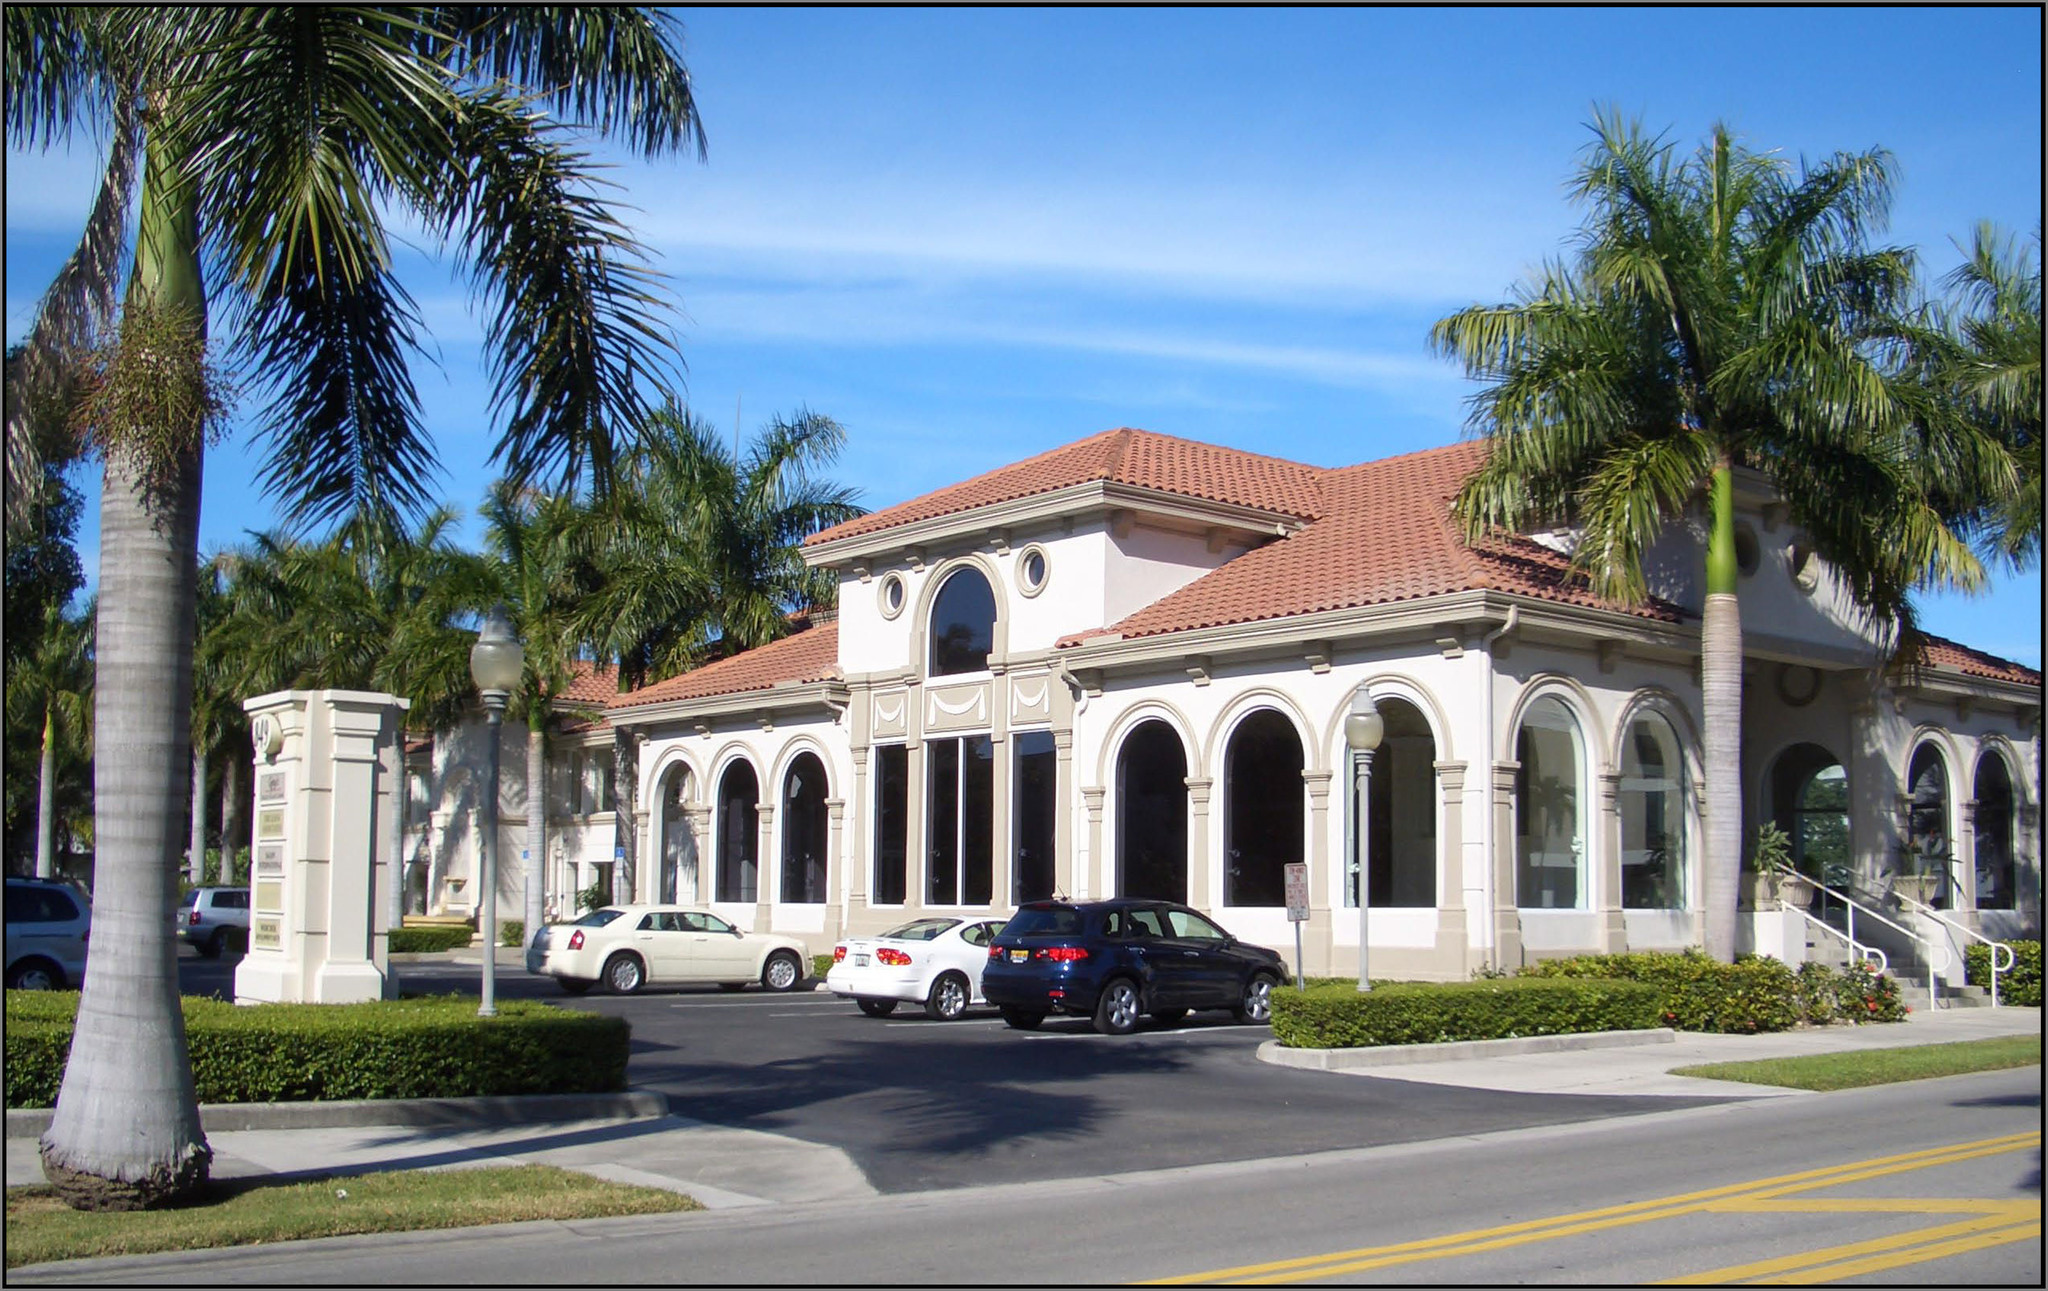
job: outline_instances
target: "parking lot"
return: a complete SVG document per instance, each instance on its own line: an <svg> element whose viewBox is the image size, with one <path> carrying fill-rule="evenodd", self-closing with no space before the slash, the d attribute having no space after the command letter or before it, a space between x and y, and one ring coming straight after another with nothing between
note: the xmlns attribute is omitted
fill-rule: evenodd
<svg viewBox="0 0 2048 1291"><path fill-rule="evenodd" d="M678 1115L836 1146L849 1154L877 1188L890 1192L1074 1177L1414 1141L1668 1109L1703 1100L1515 1094L1279 1068L1253 1056L1268 1027L1234 1025L1225 1014L1197 1014L1168 1028L1147 1025L1131 1037L1100 1036L1084 1018L1053 1018L1035 1033L1011 1030L990 1010L976 1008L960 1021L939 1024L907 1012L877 1020L823 991L729 994L712 989L650 990L632 997L561 995L549 981L501 966L500 997L541 999L627 1018L633 1027L632 1084L666 1094ZM425 961L401 966L406 990L476 992L478 966ZM186 991L227 991L235 959L203 962L186 950L180 957Z"/></svg>

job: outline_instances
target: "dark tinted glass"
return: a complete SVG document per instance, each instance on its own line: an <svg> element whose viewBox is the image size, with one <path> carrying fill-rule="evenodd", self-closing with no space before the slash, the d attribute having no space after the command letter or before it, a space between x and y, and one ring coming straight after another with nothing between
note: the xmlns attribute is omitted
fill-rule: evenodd
<svg viewBox="0 0 2048 1291"><path fill-rule="evenodd" d="M1178 735L1162 721L1141 722L1125 740L1117 758L1118 796L1117 822L1119 895L1179 901L1185 898L1187 863L1187 799L1185 755Z"/></svg>
<svg viewBox="0 0 2048 1291"><path fill-rule="evenodd" d="M1248 716L1232 735L1227 760L1224 904L1235 906L1280 906L1285 904L1284 877L1286 864L1305 861L1304 823L1306 787L1301 775L1304 766L1302 745L1291 722L1276 711L1264 710Z"/></svg>
<svg viewBox="0 0 2048 1291"><path fill-rule="evenodd" d="M717 899L721 901L755 901L758 858L758 782L752 767L744 762L735 762L721 779L718 812L719 845L716 884Z"/></svg>
<svg viewBox="0 0 2048 1291"><path fill-rule="evenodd" d="M574 921L575 926L602 927L621 917L623 912L616 909L599 909L588 913Z"/></svg>
<svg viewBox="0 0 2048 1291"><path fill-rule="evenodd" d="M1006 938L1036 935L1078 935L1084 930L1082 911L1066 906L1028 907L1021 909L1005 923L999 935Z"/></svg>
<svg viewBox="0 0 2048 1291"><path fill-rule="evenodd" d="M1056 796L1056 750L1051 732L1035 731L1020 734L1015 738L1016 782L1013 797L1015 828L1012 902L1019 903L1050 898L1054 891L1054 855Z"/></svg>
<svg viewBox="0 0 2048 1291"><path fill-rule="evenodd" d="M927 788L929 803L927 827L927 903L937 905L955 905L959 899L958 867L959 825L960 740L937 740L927 742Z"/></svg>
<svg viewBox="0 0 2048 1291"><path fill-rule="evenodd" d="M943 675L986 670L993 643L995 600L988 581L975 569L960 569L949 577L934 601L930 624L930 674Z"/></svg>
<svg viewBox="0 0 2048 1291"><path fill-rule="evenodd" d="M783 902L821 904L826 901L828 820L826 779L821 761L807 752L796 757L785 779L781 890Z"/></svg>
<svg viewBox="0 0 2048 1291"><path fill-rule="evenodd" d="M875 853L872 901L879 905L898 905L905 902L907 858L907 748L902 745L886 745L875 748Z"/></svg>

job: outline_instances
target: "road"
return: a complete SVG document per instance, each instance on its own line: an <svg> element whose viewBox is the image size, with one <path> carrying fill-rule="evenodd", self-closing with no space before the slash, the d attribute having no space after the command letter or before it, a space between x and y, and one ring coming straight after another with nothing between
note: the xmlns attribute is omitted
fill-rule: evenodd
<svg viewBox="0 0 2048 1291"><path fill-rule="evenodd" d="M1733 1103L1368 1148L1119 1174L1108 1143L1097 1175L795 1206L288 1244L10 1275L9 1281L361 1284L479 1283L1094 1284L1173 1279L1465 1284L1637 1284L1674 1279L1722 1282L1764 1277L1920 1285L2040 1285L2042 1266L2039 1068L1829 1094ZM1325 1075L1333 1087L1360 1092L1374 1081Z"/></svg>

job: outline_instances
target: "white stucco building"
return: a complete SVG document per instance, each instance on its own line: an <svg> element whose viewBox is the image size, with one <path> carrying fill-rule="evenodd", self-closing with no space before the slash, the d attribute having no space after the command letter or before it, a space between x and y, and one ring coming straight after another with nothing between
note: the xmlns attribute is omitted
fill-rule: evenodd
<svg viewBox="0 0 2048 1291"><path fill-rule="evenodd" d="M805 558L840 575L838 606L785 639L614 699L606 715L640 740L640 897L702 902L745 927L804 936L815 950L924 912L1003 913L1037 896L1165 895L1211 912L1236 935L1291 952L1281 867L1305 860L1312 889L1304 959L1309 974L1354 972L1360 946L1355 857L1368 852L1371 963L1376 976L1447 979L1558 953L1695 946L1701 939L1700 533L1676 526L1651 555L1652 602L1632 609L1604 601L1566 573L1567 533L1467 546L1450 520L1450 499L1485 450L1476 442L1331 470L1125 428L1093 436L814 535ZM1770 495L1753 479L1738 488L1746 677L1742 757L1745 837L1776 820L1807 868L1868 886L1918 864L1949 874L1943 905L1996 936L2039 927L2040 674L1944 641L1914 677L1887 676L1849 604ZM1386 721L1363 814L1343 723L1362 688Z"/></svg>

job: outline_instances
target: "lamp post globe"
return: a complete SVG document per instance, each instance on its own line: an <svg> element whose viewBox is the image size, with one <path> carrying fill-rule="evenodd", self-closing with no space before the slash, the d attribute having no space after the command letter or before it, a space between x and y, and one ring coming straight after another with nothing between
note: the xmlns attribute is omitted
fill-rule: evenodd
<svg viewBox="0 0 2048 1291"><path fill-rule="evenodd" d="M1356 897L1359 915L1359 991L1368 992L1371 988L1369 965L1369 932L1370 778L1373 755L1384 735L1384 723L1367 686L1362 686L1354 693L1344 729L1347 745L1354 755L1354 790L1358 807L1358 823L1354 845L1354 860L1357 878Z"/></svg>
<svg viewBox="0 0 2048 1291"><path fill-rule="evenodd" d="M498 849L498 813L500 789L500 746L502 719L511 691L519 685L523 672L523 646L502 603L491 609L470 655L471 674L486 709L487 728L486 745L487 768L483 807L480 931L483 943L479 1017L495 1017L496 890Z"/></svg>

